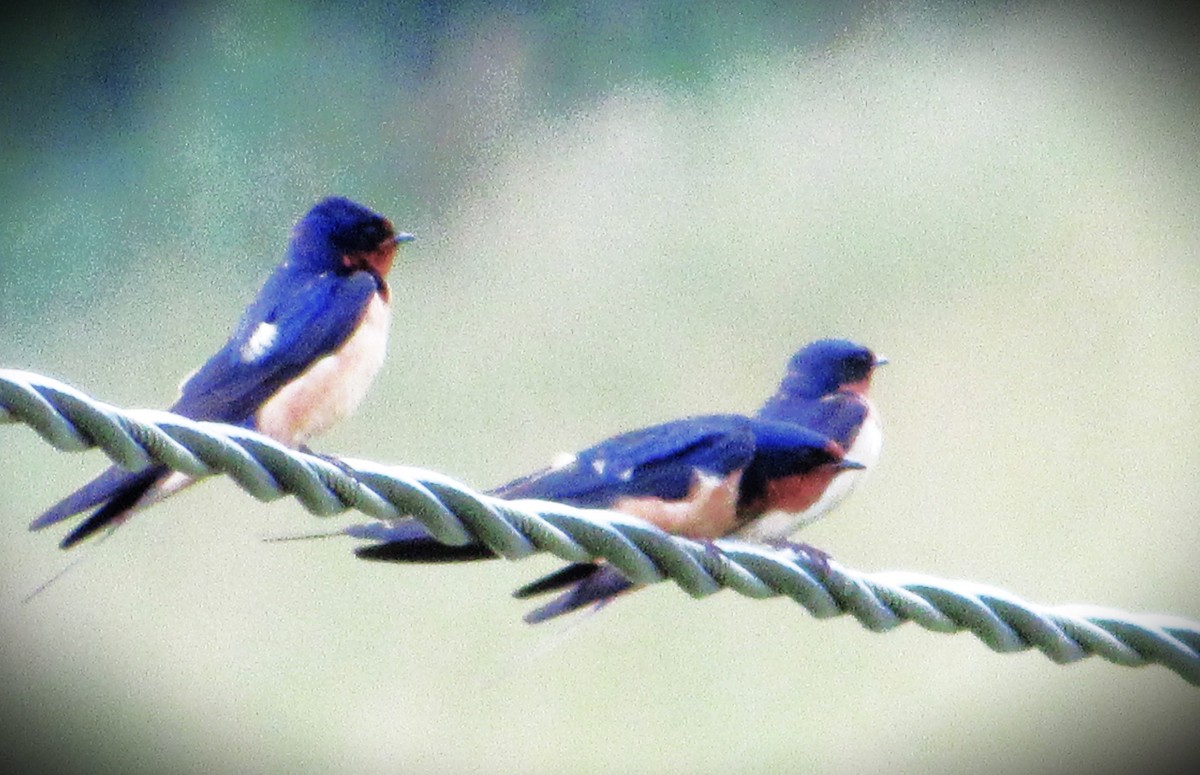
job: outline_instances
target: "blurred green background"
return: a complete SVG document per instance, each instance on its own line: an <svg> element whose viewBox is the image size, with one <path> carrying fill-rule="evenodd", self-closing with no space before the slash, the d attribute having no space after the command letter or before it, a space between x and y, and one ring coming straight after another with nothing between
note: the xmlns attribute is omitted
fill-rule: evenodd
<svg viewBox="0 0 1200 775"><path fill-rule="evenodd" d="M280 253L291 224L319 197L338 192L369 204L418 236L392 274L396 312L389 363L359 414L318 443L326 451L435 469L487 488L611 433L689 413L752 410L771 392L792 350L820 335L850 336L891 357L875 386L888 437L880 467L842 510L801 535L854 568L911 570L990 583L1044 603L1082 602L1200 617L1195 546L1200 545L1200 112L1194 23L1153 4L1122 12L1093 4L789 3L229 3L9 5L1 25L0 366L38 370L121 406L166 406L180 378L218 346ZM258 539L327 527L288 499L265 506L215 479L132 521L31 604L20 599L69 562L51 534L26 533L27 520L104 465L100 454L58 455L24 427L0 428L0 613L5 759L61 772L609 773L614 772L1129 772L1195 753L1200 693L1163 668L1127 669L1094 660L1063 668L1036 654L997 656L969 635L941 636L909 626L879 637L848 620L816 621L788 601L754 602L726 592L698 602L663 584L592 615L528 628L509 590L557 564L550 557L461 568L388 567L354 560L348 539L272 545Z"/></svg>

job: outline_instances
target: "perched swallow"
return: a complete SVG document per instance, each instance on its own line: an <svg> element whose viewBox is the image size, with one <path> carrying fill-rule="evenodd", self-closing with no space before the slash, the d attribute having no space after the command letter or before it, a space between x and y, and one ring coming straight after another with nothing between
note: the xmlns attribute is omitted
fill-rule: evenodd
<svg viewBox="0 0 1200 775"><path fill-rule="evenodd" d="M295 225L284 257L244 313L226 344L181 384L179 398L169 410L191 419L240 425L258 431L290 447L300 447L357 409L384 359L390 319L389 287L386 281L398 244L412 240L411 234L395 232L389 220L348 199L332 197L318 203ZM194 480L156 464L135 473L113 466L31 522L31 529L41 529L93 507L99 507L60 542L64 550L105 527L116 527L133 513L179 491Z"/></svg>
<svg viewBox="0 0 1200 775"><path fill-rule="evenodd" d="M882 449L882 428L878 414L868 396L874 369L889 362L865 347L844 339L822 339L809 344L793 355L779 389L756 413L756 418L796 424L823 434L838 442L845 451L845 458L861 465L859 469L847 471L836 478L812 507L802 511L780 510L764 516L738 533L745 540L779 540L821 517L841 502L865 477L868 471L877 464Z"/></svg>
<svg viewBox="0 0 1200 775"><path fill-rule="evenodd" d="M866 395L874 368L884 362L866 348L843 340L822 340L806 346L793 357L778 391L754 417L719 415L688 418L618 435L538 472L506 484L490 493L500 497L550 500L580 507L608 508L641 518L673 534L705 541L727 536L776 544L833 508L878 458L881 438L878 421ZM377 542L355 550L361 558L389 561L438 562L479 559L495 556L481 545L447 546L436 542L416 520L353 526L345 533ZM594 603L600 604L635 586L609 565L598 562L574 564L515 591L522 598L572 586L571 590L525 617L531 624Z"/></svg>

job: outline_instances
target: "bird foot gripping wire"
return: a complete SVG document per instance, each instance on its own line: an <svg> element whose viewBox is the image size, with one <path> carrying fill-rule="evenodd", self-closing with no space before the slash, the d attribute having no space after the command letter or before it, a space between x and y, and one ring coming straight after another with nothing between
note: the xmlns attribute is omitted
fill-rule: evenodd
<svg viewBox="0 0 1200 775"><path fill-rule="evenodd" d="M1094 655L1127 667L1158 663L1200 686L1200 623L1171 615L1137 614L1097 607L1036 605L995 587L901 572L865 574L815 554L727 540L715 541L718 551L705 544L669 535L646 523L615 512L573 508L545 501L508 501L483 495L441 474L414 468L345 459L336 464L323 457L292 450L245 428L191 421L162 411L122 410L96 400L58 381L30 372L0 369L0 423L26 423L55 449L74 452L99 447L118 465L134 470L156 462L195 477L224 474L261 501L293 494L308 511L321 517L354 509L384 522L410 516L420 521L436 540L453 546L479 542L503 557L515 560L543 550L572 563L604 558L636 585L670 579L697 598L727 587L749 598L790 597L818 619L849 614L870 631L883 632L909 621L934 632L970 631L991 649L1005 653L1035 649L1063 665Z"/></svg>

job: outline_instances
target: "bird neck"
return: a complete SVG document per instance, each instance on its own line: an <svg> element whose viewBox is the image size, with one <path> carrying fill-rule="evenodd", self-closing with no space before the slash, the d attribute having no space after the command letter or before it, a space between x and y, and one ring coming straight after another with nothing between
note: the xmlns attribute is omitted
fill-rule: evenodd
<svg viewBox="0 0 1200 775"><path fill-rule="evenodd" d="M391 239L381 242L375 249L343 254L341 258L342 265L353 271L364 270L371 271L381 281L386 277L392 266L397 247L396 243Z"/></svg>
<svg viewBox="0 0 1200 775"><path fill-rule="evenodd" d="M825 385L819 384L807 375L791 369L782 380L777 391L767 402L764 406L764 410L771 406L777 406L782 409L800 402L817 400L830 392Z"/></svg>
<svg viewBox="0 0 1200 775"><path fill-rule="evenodd" d="M797 389L786 382L782 385L779 391L764 403L757 413L757 418L792 422L797 416L805 416L811 409L813 402L836 396L840 394L866 400L870 381L867 377L857 382L842 384L836 391L825 392L809 389Z"/></svg>
<svg viewBox="0 0 1200 775"><path fill-rule="evenodd" d="M870 386L870 375L864 378L855 382L844 383L839 387L839 392L845 392L852 393L866 399Z"/></svg>
<svg viewBox="0 0 1200 775"><path fill-rule="evenodd" d="M789 421L797 415L797 411L810 401L815 400L799 394L789 392L784 390L780 390L763 404L757 413L757 417L768 420Z"/></svg>
<svg viewBox="0 0 1200 775"><path fill-rule="evenodd" d="M336 249L330 244L328 239L321 239L315 238L299 226L293 234L287 249L287 264L295 269L317 272L326 271L330 268L337 266L340 261L340 257Z"/></svg>

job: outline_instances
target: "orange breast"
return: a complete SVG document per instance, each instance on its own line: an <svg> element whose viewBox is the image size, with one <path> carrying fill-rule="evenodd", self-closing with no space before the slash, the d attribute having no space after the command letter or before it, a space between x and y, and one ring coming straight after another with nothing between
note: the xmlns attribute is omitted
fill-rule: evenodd
<svg viewBox="0 0 1200 775"><path fill-rule="evenodd" d="M820 498L838 471L833 465L826 465L808 473L775 479L769 482L766 489L766 510L776 510L794 514L803 512L815 504Z"/></svg>
<svg viewBox="0 0 1200 775"><path fill-rule="evenodd" d="M354 411L364 397L384 359L390 316L388 305L377 294L370 301L357 331L336 351L319 359L294 380L280 390L261 407L256 415L256 425L260 431L288 446L297 446L324 432Z"/></svg>

